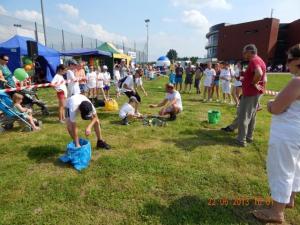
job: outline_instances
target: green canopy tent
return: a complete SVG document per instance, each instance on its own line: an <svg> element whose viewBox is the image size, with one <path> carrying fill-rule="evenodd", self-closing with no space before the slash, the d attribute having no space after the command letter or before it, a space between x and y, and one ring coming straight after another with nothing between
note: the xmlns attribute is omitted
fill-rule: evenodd
<svg viewBox="0 0 300 225"><path fill-rule="evenodd" d="M101 45L97 47L97 49L103 51L112 53L113 57L112 64L116 61L123 59L125 59L127 63L127 67L128 66L130 61L131 61L131 57L127 55L122 53L112 44L108 42L106 42Z"/></svg>

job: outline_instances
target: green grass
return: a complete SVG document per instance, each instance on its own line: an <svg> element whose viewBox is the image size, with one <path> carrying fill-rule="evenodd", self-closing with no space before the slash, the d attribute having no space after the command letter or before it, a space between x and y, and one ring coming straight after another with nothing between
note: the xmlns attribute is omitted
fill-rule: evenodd
<svg viewBox="0 0 300 225"><path fill-rule="evenodd" d="M55 92L51 89L42 89L38 95L50 105L51 115L42 119L44 125L41 132L23 133L18 128L0 135L0 225L17 225L48 224L63 225L74 224L78 225L97 224L161 224L165 225L220 224L260 224L251 217L250 211L255 208L254 199L259 196L268 197L269 193L265 164L271 116L264 110L259 112L254 144L244 149L240 149L232 145L236 134L229 135L218 130L229 123L235 115L235 107L214 103L201 103L197 94L183 94L184 111L175 122L170 122L167 127L145 127L138 121L126 127L117 125L118 117L117 113L108 113L98 109L104 137L113 147L112 151L93 150L93 157L89 168L81 172L75 171L72 167L59 162L58 157L64 153L66 144L70 141L65 126L57 123ZM163 88L166 78L144 83L150 97L144 98L140 111L144 113L156 113L158 109L148 109L147 104L159 102L164 96ZM273 75L269 77L269 90L280 90L289 79L289 76ZM222 113L221 123L217 125L208 125L206 121L208 109L219 109ZM300 224L300 200L295 210L286 210L287 221L291 224ZM232 202L238 198L251 201L249 205L234 206ZM78 124L82 128L79 135L84 137L84 127L87 123L82 121ZM220 199L228 199L231 203L227 206L222 206ZM265 96L262 101L264 108L269 97ZM124 95L119 101L119 105L126 101ZM89 138L95 147L95 136ZM217 206L208 206L214 199Z"/></svg>

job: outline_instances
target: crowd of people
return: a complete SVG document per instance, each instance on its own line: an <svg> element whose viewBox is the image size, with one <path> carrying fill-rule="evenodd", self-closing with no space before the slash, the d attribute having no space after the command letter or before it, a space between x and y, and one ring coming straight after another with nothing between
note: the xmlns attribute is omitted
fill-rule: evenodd
<svg viewBox="0 0 300 225"><path fill-rule="evenodd" d="M237 114L231 125L221 129L226 132L232 132L237 129L236 144L240 147L246 147L248 143L254 142L254 134L257 112L261 107L259 102L265 91L267 80L267 70L265 62L258 55L258 51L255 45L249 44L243 48L243 58L249 62L245 69L239 61L233 67L227 62L208 63L204 66L199 64L195 66L188 64L184 69L180 64L170 65L169 82L165 85L166 97L159 103L149 105L150 108L160 108L159 116L169 116L170 120L175 120L178 114L183 111L183 104L180 92L191 94L193 85L197 94L201 94L201 83L203 79L203 102L212 102L215 95L217 103L221 100L219 90L222 90L223 97L222 101L237 105ZM76 146L80 147L76 118L76 114L80 113L82 120L91 120L85 130L85 135L90 136L93 127L97 138L97 148L111 149L111 147L104 141L95 106L101 95L105 102L110 98L111 83L115 86L116 98L123 94L127 96L129 100L120 108L119 115L122 125L128 125L130 120L143 117L138 110L143 100L137 91L141 90L146 97L148 94L143 86L143 76L150 80L154 78L157 72L150 66L143 67L139 65L127 67L126 63L123 59L120 64L114 64L113 74L108 73L108 66L97 67L81 62L70 60L67 65L59 65L55 76L52 81L55 88L59 106L58 111L59 123L66 123L68 131ZM296 194L300 189L300 145L299 141L300 129L300 43L291 48L288 52L287 66L294 77L275 99L269 102L267 106L268 111L273 115L271 128L267 164L268 179L274 204L271 208L254 211L254 216L261 221L281 223L284 221L284 208L294 208ZM13 98L14 107L25 114L31 125L37 129L32 112L22 106L22 96L14 93ZM6 65L8 56L0 56L0 81L5 84L14 82L12 75L8 71Z"/></svg>

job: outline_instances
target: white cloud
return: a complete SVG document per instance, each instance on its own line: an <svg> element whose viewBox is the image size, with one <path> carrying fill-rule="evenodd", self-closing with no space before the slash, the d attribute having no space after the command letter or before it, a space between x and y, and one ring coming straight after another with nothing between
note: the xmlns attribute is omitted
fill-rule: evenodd
<svg viewBox="0 0 300 225"><path fill-rule="evenodd" d="M185 10L183 13L182 22L193 28L195 28L202 33L206 33L208 30L210 25L208 20L207 19L200 11L196 10Z"/></svg>
<svg viewBox="0 0 300 225"><path fill-rule="evenodd" d="M2 14L6 15L7 14L7 10L1 5L0 6L0 14Z"/></svg>
<svg viewBox="0 0 300 225"><path fill-rule="evenodd" d="M106 30L101 26L103 25L97 24L88 23L84 20L82 19L77 23L73 23L66 21L65 24L72 32L74 32L87 35L87 36L100 39L100 40L118 42L125 41L123 42L128 42L128 41L127 37L110 32Z"/></svg>
<svg viewBox="0 0 300 225"><path fill-rule="evenodd" d="M170 0L173 5L173 6L177 7L178 6L184 6L184 7L192 9L193 8L197 8L197 9L209 7L209 8L218 9L231 9L232 7L232 5L226 0Z"/></svg>
<svg viewBox="0 0 300 225"><path fill-rule="evenodd" d="M60 10L65 13L69 15L70 16L77 17L79 14L79 10L72 5L68 4L63 4L61 3L57 5Z"/></svg>
<svg viewBox="0 0 300 225"><path fill-rule="evenodd" d="M175 22L175 19L167 17L163 17L165 18L162 18L162 22L167 23L171 23Z"/></svg>
<svg viewBox="0 0 300 225"><path fill-rule="evenodd" d="M16 16L14 17L18 17L17 18L26 20L40 23L42 22L42 15L38 12L34 10L29 10L25 9L23 10L19 10L15 11L14 15Z"/></svg>

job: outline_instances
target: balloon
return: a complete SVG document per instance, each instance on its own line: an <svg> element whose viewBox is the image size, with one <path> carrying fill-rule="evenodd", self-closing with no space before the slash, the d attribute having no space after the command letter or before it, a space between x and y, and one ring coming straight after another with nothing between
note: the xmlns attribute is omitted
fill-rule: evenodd
<svg viewBox="0 0 300 225"><path fill-rule="evenodd" d="M26 72L27 72L32 70L32 64L28 64L27 66L26 64L24 68Z"/></svg>
<svg viewBox="0 0 300 225"><path fill-rule="evenodd" d="M22 60L24 65L28 65L33 63L31 59L27 57L24 57L23 60Z"/></svg>
<svg viewBox="0 0 300 225"><path fill-rule="evenodd" d="M17 79L20 81L24 81L27 77L28 79L28 74L26 72L23 68L19 68L14 71L14 75L16 78Z"/></svg>

